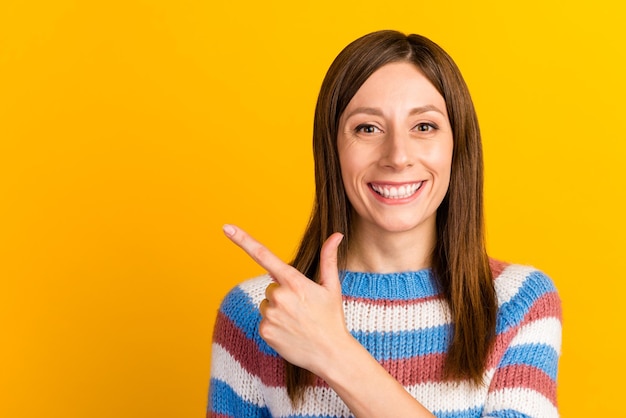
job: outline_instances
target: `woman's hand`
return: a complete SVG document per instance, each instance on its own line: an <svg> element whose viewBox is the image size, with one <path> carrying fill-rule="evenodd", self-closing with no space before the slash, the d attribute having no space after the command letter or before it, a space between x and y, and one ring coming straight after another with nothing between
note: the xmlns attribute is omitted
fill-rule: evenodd
<svg viewBox="0 0 626 418"><path fill-rule="evenodd" d="M303 276L299 271L282 261L244 231L232 225L224 225L224 233L273 276L274 281L266 290L266 298L260 304L262 319L259 330L262 338L284 358L291 363L309 370L326 381L333 390L340 396L356 417L365 418L434 417L416 400L390 375L348 331L345 322L337 263L337 249L343 237L340 233L334 233L323 244L320 255L320 281L316 283Z"/></svg>
<svg viewBox="0 0 626 418"><path fill-rule="evenodd" d="M224 225L224 232L232 241L246 252L254 261L267 270L274 280L266 289L266 298L260 304L262 319L259 328L260 336L287 361L319 375L322 370L328 367L328 359L333 349L339 346L341 342L352 338L347 329L345 323L337 264L337 249L344 235L335 232L323 244L320 255L320 281L316 283L306 277L296 269L282 261L264 246L241 229L231 225Z"/></svg>

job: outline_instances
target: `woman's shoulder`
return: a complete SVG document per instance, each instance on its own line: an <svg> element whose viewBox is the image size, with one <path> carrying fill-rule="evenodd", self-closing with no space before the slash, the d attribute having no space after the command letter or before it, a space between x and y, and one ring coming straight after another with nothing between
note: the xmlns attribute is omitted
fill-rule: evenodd
<svg viewBox="0 0 626 418"><path fill-rule="evenodd" d="M551 278L542 271L532 266L506 262L494 259L490 259L490 265L498 298L503 302L521 292L528 292L535 293L537 297L546 292L556 292L556 288Z"/></svg>
<svg viewBox="0 0 626 418"><path fill-rule="evenodd" d="M233 304L239 306L242 304L250 304L257 306L265 297L265 290L272 280L268 274L267 274L249 279L242 282L233 287L226 295L223 300L221 305L221 309Z"/></svg>
<svg viewBox="0 0 626 418"><path fill-rule="evenodd" d="M263 275L241 282L230 290L223 299L220 305L218 316L228 320L239 328L251 330L255 329L260 320L259 303L263 300L265 289L272 279L267 275Z"/></svg>
<svg viewBox="0 0 626 418"><path fill-rule="evenodd" d="M561 304L557 289L552 279L542 271L532 266L511 263L490 259L490 265L494 279L494 285L501 317L506 317L509 325L519 324L524 321L537 317L561 317Z"/></svg>

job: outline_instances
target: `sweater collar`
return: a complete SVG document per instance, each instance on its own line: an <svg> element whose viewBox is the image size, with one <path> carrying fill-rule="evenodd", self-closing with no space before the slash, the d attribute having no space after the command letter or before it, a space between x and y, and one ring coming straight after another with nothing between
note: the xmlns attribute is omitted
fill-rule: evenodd
<svg viewBox="0 0 626 418"><path fill-rule="evenodd" d="M342 292L345 296L358 298L396 300L407 300L421 298L432 297L438 295L437 285L434 279L431 269L421 269L423 270L392 273L381 273L365 272L343 271L339 274L342 280Z"/></svg>

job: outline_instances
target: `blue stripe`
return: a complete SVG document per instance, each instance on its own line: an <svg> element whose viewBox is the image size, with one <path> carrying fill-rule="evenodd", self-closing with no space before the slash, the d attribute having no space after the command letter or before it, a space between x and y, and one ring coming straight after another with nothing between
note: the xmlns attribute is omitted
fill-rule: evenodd
<svg viewBox="0 0 626 418"><path fill-rule="evenodd" d="M394 360L446 352L450 343L450 339L451 325L448 324L426 329L394 332L375 332L353 331L351 333L378 361L385 360Z"/></svg>
<svg viewBox="0 0 626 418"><path fill-rule="evenodd" d="M336 418L339 416L335 414L331 415L292 415L294 414L285 416L285 418Z"/></svg>
<svg viewBox="0 0 626 418"><path fill-rule="evenodd" d="M494 411L489 414L484 417L486 418L534 418L528 415L511 409L505 409L503 410Z"/></svg>
<svg viewBox="0 0 626 418"><path fill-rule="evenodd" d="M511 365L528 365L540 369L549 376L552 380L556 381L558 364L558 355L554 348L545 344L526 344L509 348L501 360L500 367Z"/></svg>
<svg viewBox="0 0 626 418"><path fill-rule="evenodd" d="M260 336L258 332L258 328L261 318L257 305L254 304L249 296L239 287L234 287L226 296L221 304L220 309L245 335L248 339L252 340L257 344L259 351L268 355L279 356Z"/></svg>
<svg viewBox="0 0 626 418"><path fill-rule="evenodd" d="M209 410L215 413L222 414L233 417L270 417L271 415L267 407L261 407L250 402L244 400L228 385L224 382L220 380L212 378L210 381L209 402Z"/></svg>
<svg viewBox="0 0 626 418"><path fill-rule="evenodd" d="M520 324L533 305L539 298L548 293L556 291L554 284L548 276L539 271L529 274L516 295L510 300L501 306L497 321L496 332L499 334L504 332L510 328Z"/></svg>
<svg viewBox="0 0 626 418"><path fill-rule="evenodd" d="M343 294L347 296L372 300L408 301L435 296L439 294L436 283L430 269L426 269L412 272L390 273L369 273L345 271L341 273L342 287Z"/></svg>
<svg viewBox="0 0 626 418"><path fill-rule="evenodd" d="M438 418L475 418L480 417L483 409L483 407L472 408L468 409L452 411L436 411L432 413Z"/></svg>

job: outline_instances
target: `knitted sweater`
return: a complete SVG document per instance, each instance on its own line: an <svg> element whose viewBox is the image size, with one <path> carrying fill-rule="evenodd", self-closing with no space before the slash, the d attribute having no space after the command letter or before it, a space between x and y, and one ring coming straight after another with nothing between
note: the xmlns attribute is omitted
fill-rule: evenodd
<svg viewBox="0 0 626 418"><path fill-rule="evenodd" d="M343 304L347 326L351 333L405 388L412 395L436 416L442 418L489 417L538 417L543 418L558 417L556 402L557 365L561 346L561 311L560 300L552 281L541 272L529 267L491 262L499 308L495 341L484 376L484 385L478 386L466 381L444 381L443 366L452 328L450 312L437 290L430 270L388 274L344 272L342 279ZM218 313L212 348L211 376L207 417L263 417L324 418L352 416L350 411L334 391L320 378L305 390L305 401L294 411L288 398L284 381L284 363L277 353L257 334L260 317L258 306L271 279L267 275L241 283L225 297Z"/></svg>

